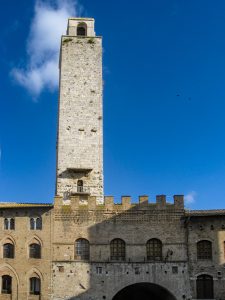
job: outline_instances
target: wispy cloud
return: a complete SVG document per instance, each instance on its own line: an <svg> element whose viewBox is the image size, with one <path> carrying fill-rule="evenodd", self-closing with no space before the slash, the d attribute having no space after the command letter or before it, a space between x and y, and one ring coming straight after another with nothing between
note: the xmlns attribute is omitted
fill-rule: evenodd
<svg viewBox="0 0 225 300"><path fill-rule="evenodd" d="M80 12L81 8L76 0L58 0L46 2L36 0L34 11L34 16L31 23L29 35L27 41L27 62L25 68L14 68L11 72L14 79L30 93L31 93L35 100L45 88L54 91L58 85L58 70L59 48L60 38L62 34L65 34L68 17L77 16Z"/></svg>
<svg viewBox="0 0 225 300"><path fill-rule="evenodd" d="M192 191L190 192L184 196L184 200L186 205L190 205L194 203L195 203L197 194L195 191Z"/></svg>

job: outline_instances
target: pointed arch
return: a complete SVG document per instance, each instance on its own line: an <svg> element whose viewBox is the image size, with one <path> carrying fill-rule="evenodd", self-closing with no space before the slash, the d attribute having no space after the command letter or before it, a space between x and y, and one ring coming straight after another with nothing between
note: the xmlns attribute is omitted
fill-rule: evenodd
<svg viewBox="0 0 225 300"><path fill-rule="evenodd" d="M27 243L28 247L31 243L36 243L40 244L41 248L43 246L43 242L37 235L33 235L28 241Z"/></svg>
<svg viewBox="0 0 225 300"><path fill-rule="evenodd" d="M2 274L2 276L4 272L6 276L7 275L11 275L13 274L17 281L18 286L20 283L19 277L16 271L10 264L6 263L2 264L0 267L0 271Z"/></svg>
<svg viewBox="0 0 225 300"><path fill-rule="evenodd" d="M9 242L13 244L15 245L13 246L16 246L16 242L14 238L10 235L6 235L1 241L0 244L1 242L1 246L2 245Z"/></svg>
<svg viewBox="0 0 225 300"><path fill-rule="evenodd" d="M28 279L34 275L34 274L38 274L37 275L41 280L43 280L43 275L40 270L39 270L35 267L34 267L28 271L27 276Z"/></svg>

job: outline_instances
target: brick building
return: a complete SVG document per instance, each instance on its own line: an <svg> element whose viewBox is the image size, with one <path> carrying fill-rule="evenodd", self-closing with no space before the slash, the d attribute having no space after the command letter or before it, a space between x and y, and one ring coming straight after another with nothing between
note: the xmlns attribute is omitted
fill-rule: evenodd
<svg viewBox="0 0 225 300"><path fill-rule="evenodd" d="M110 299L116 300L125 299L157 299L161 300L208 299L225 300L225 210L216 210L188 211L184 209L183 195L175 195L173 204L167 203L164 195L157 196L154 203L149 201L147 196L139 196L139 203L132 203L130 197L123 196L120 204L115 204L113 197L103 197L103 160L102 95L102 38L95 35L94 20L89 18L69 18L67 35L62 37L60 56L60 76L57 151L56 193L53 205L39 204L0 203L0 248L0 299L22 300L29 299L55 300L70 299L87 299L91 300Z"/></svg>

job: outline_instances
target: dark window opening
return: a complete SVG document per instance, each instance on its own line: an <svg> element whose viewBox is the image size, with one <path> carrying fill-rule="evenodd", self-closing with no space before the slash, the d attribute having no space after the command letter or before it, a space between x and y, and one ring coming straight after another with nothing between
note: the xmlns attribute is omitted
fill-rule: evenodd
<svg viewBox="0 0 225 300"><path fill-rule="evenodd" d="M7 230L14 230L15 228L15 222L14 218L5 218L4 221L4 229Z"/></svg>
<svg viewBox="0 0 225 300"><path fill-rule="evenodd" d="M40 259L41 257L41 246L38 244L33 243L33 245L32 243L29 247L29 257L32 258L36 258Z"/></svg>
<svg viewBox="0 0 225 300"><path fill-rule="evenodd" d="M14 245L10 243L7 243L3 245L3 258L14 258Z"/></svg>
<svg viewBox="0 0 225 300"><path fill-rule="evenodd" d="M126 247L125 242L121 239L115 239L111 241L110 246L110 256L111 260L122 261L124 261L126 256Z"/></svg>
<svg viewBox="0 0 225 300"><path fill-rule="evenodd" d="M149 240L146 245L147 255L147 260L159 261L162 260L162 242L159 240L154 238Z"/></svg>
<svg viewBox="0 0 225 300"><path fill-rule="evenodd" d="M202 240L197 243L197 259L202 259L206 260L208 259L212 259L212 244L211 242L206 240Z"/></svg>
<svg viewBox="0 0 225 300"><path fill-rule="evenodd" d="M79 26L78 24L77 31L77 36L86 36L87 35L86 30L86 24L80 24Z"/></svg>
<svg viewBox="0 0 225 300"><path fill-rule="evenodd" d="M12 277L8 275L3 275L2 278L2 294L11 294L12 290Z"/></svg>
<svg viewBox="0 0 225 300"><path fill-rule="evenodd" d="M40 295L40 279L36 277L32 277L31 279L30 277L30 294L36 295Z"/></svg>
<svg viewBox="0 0 225 300"><path fill-rule="evenodd" d="M75 245L75 259L85 260L89 260L90 254L90 250L89 241L85 239L81 239L83 238L76 240Z"/></svg>
<svg viewBox="0 0 225 300"><path fill-rule="evenodd" d="M39 216L37 219L36 217L36 230L41 230L42 228L42 220Z"/></svg>
<svg viewBox="0 0 225 300"><path fill-rule="evenodd" d="M30 219L30 230L41 230L42 228L42 218L40 217L33 217L31 218Z"/></svg>
<svg viewBox="0 0 225 300"><path fill-rule="evenodd" d="M84 191L83 186L83 180L78 180L77 183L77 192L83 192Z"/></svg>
<svg viewBox="0 0 225 300"><path fill-rule="evenodd" d="M196 287L197 289L197 299L212 299L214 298L213 285L213 280L212 276L208 275L201 275L197 277Z"/></svg>

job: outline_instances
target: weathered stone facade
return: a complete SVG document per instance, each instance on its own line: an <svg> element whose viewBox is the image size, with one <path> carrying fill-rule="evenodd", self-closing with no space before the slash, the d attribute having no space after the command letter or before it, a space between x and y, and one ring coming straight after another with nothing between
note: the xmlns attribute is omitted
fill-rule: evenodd
<svg viewBox="0 0 225 300"><path fill-rule="evenodd" d="M90 194L97 197L97 201L101 203L103 199L103 139L102 124L103 120L102 105L102 38L95 36L93 19L83 19L84 28L87 32L88 36L76 36L77 26L82 20L76 19L69 19L68 26L68 35L62 37L61 45L60 66L59 118L58 124L57 174L57 195L62 195L66 192L73 193L81 192L85 202L85 194ZM83 185L82 190L77 184L78 179Z"/></svg>
<svg viewBox="0 0 225 300"><path fill-rule="evenodd" d="M208 299L225 300L225 210L185 211L183 196L178 195L174 196L174 204L167 203L164 195L157 196L155 202L150 202L147 196L139 196L139 203L132 203L130 197L123 196L120 204L114 204L113 197L103 197L102 124L102 51L101 38L95 36L93 19L69 19L67 36L62 36L60 67L59 123L58 128L56 193L53 205L45 204L28 204L0 203L0 278L0 299L25 300L57 300L68 299L85 300L156 299L163 300Z"/></svg>

